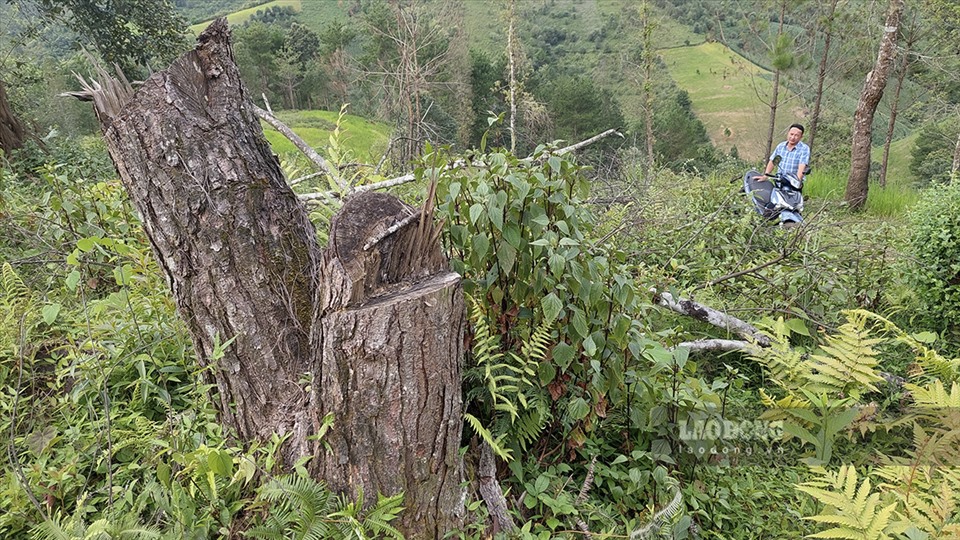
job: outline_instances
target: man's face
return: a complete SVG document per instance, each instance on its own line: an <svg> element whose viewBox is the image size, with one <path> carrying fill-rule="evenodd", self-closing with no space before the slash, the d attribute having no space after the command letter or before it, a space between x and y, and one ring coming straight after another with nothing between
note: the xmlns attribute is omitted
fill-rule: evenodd
<svg viewBox="0 0 960 540"><path fill-rule="evenodd" d="M803 132L799 129L794 127L789 130L787 136L787 141L790 146L794 146L801 140Z"/></svg>

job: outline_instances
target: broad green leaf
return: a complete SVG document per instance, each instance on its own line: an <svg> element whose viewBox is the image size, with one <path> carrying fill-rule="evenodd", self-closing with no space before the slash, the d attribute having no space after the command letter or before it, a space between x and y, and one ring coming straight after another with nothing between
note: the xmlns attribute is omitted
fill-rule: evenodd
<svg viewBox="0 0 960 540"><path fill-rule="evenodd" d="M543 310L545 322L552 322L557 318L563 306L561 301L555 292L551 292L541 300L541 307Z"/></svg>
<svg viewBox="0 0 960 540"><path fill-rule="evenodd" d="M219 476L229 478L233 476L233 462L232 458L228 452L224 450L211 450L208 456L208 465L211 471Z"/></svg>
<svg viewBox="0 0 960 540"><path fill-rule="evenodd" d="M519 227L513 223L508 223L504 226L503 233L503 238L508 244L516 249L520 249L521 239L521 235Z"/></svg>
<svg viewBox="0 0 960 540"><path fill-rule="evenodd" d="M475 203L470 207L469 212L470 220L472 224L476 225L479 218L482 214L484 209L483 205L479 203Z"/></svg>
<svg viewBox="0 0 960 540"><path fill-rule="evenodd" d="M576 397L569 402L568 411L571 419L575 421L585 418L589 412L589 405L583 397Z"/></svg>
<svg viewBox="0 0 960 540"><path fill-rule="evenodd" d="M572 346L566 343L559 343L553 347L553 358L562 371L566 370L574 359L576 351Z"/></svg>
<svg viewBox="0 0 960 540"><path fill-rule="evenodd" d="M584 351L587 355L591 357L595 355L597 351L597 347L592 337L593 336L589 336L584 339L583 344Z"/></svg>
<svg viewBox="0 0 960 540"><path fill-rule="evenodd" d="M487 210L488 217L496 230L500 232L503 228L504 222L503 211L503 207L498 205L490 205Z"/></svg>
<svg viewBox="0 0 960 540"><path fill-rule="evenodd" d="M511 271L516 260L517 251L512 245L501 243L497 252L497 257L501 272L507 274Z"/></svg>
<svg viewBox="0 0 960 540"><path fill-rule="evenodd" d="M806 325L803 320L799 319L788 319L785 323L787 327L794 333L805 336L810 337L811 335Z"/></svg>
<svg viewBox="0 0 960 540"><path fill-rule="evenodd" d="M484 233L478 233L473 236L472 243L473 251L478 260L483 259L486 255L489 249L490 243L489 239Z"/></svg>
<svg viewBox="0 0 960 540"><path fill-rule="evenodd" d="M585 316L581 310L575 310L572 319L574 329L578 334L580 338L585 338L589 335L589 331L587 322Z"/></svg>
<svg viewBox="0 0 960 540"><path fill-rule="evenodd" d="M98 244L100 239L97 237L86 237L77 241L76 247L83 252L88 252L92 250L94 246Z"/></svg>
<svg viewBox="0 0 960 540"><path fill-rule="evenodd" d="M538 377L542 385L550 384L556 378L556 368L551 362L540 362L538 372Z"/></svg>
<svg viewBox="0 0 960 540"><path fill-rule="evenodd" d="M72 291L76 289L78 283L79 283L81 276L80 272L77 270L72 270L68 275L65 281L66 286Z"/></svg>
<svg viewBox="0 0 960 540"><path fill-rule="evenodd" d="M41 314L44 322L48 325L52 324L56 319L60 311L62 306L58 303L55 303L44 306L41 310Z"/></svg>

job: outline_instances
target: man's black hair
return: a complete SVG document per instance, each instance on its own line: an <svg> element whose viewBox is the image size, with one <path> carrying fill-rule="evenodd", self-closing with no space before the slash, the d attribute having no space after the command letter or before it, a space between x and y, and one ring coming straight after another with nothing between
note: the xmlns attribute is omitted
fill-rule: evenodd
<svg viewBox="0 0 960 540"><path fill-rule="evenodd" d="M798 123L793 123L788 129L798 128L801 132L801 134L803 134L805 130L803 125Z"/></svg>

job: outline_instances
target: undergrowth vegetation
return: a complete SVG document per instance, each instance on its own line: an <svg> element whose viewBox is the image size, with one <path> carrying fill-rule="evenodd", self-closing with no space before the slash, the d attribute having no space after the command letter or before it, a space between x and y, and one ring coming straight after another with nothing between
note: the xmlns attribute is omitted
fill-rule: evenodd
<svg viewBox="0 0 960 540"><path fill-rule="evenodd" d="M730 163L708 176L659 171L644 182L627 160L623 177L605 180L616 197L598 193L578 161L545 144L524 159L501 149L479 149L464 163L445 149L430 149L416 173L418 182L397 190L413 203L434 179L445 248L468 296L470 353L464 364L464 451L468 461L487 448L497 457L498 480L517 528L506 536L525 538L579 537L587 531L596 538L946 538L956 534L957 446L960 373L955 337L943 323L955 307L950 278L917 270L954 267L954 197L926 196L910 221L899 205L886 212L852 214L829 197L811 197L804 225L787 231L757 216L739 185L740 164ZM0 535L6 538L398 538L390 522L404 509L402 493L347 500L309 477L305 463L278 463L282 435L262 446L238 448L220 426L188 339L143 233L112 170L91 151L12 163L0 170L0 421L5 449L0 488ZM656 298L663 292L705 304L755 325L765 337L723 350L699 350L689 345L707 339L739 339L734 332L660 308ZM488 538L489 517L473 476L468 483L470 518L457 537ZM321 203L313 214L322 231L334 208Z"/></svg>

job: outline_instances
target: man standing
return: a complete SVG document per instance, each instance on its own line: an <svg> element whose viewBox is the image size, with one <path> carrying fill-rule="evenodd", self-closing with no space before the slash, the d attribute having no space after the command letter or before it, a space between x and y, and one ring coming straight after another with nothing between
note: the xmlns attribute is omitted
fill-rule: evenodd
<svg viewBox="0 0 960 540"><path fill-rule="evenodd" d="M794 173L802 182L805 172L809 169L810 147L801 141L804 130L803 125L795 123L788 128L787 140L779 144L772 153L766 166L765 174L770 174L776 165L779 171L786 173ZM779 164L774 161L775 156L780 156Z"/></svg>

